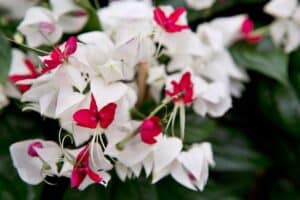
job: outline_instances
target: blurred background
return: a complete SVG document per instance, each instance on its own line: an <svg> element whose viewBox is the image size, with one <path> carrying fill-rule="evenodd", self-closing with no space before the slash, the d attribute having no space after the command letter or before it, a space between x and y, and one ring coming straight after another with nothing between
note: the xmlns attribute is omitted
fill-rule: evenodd
<svg viewBox="0 0 300 200"><path fill-rule="evenodd" d="M250 47L248 43L240 42L231 47L231 52L239 65L249 70L251 81L247 84L242 98L234 101L233 108L223 118L216 120L202 119L192 114L188 114L187 119L186 142L209 141L213 144L216 167L211 171L209 180L204 192L194 192L184 188L171 179L167 178L161 181L156 185L151 185L149 180L145 179L132 180L122 184L115 176L107 188L97 185L91 186L82 192L69 188L69 179L49 179L55 186L44 183L37 186L30 186L22 182L12 164L8 151L10 144L20 140L39 137L56 140L59 127L57 122L40 117L36 112L22 112L19 103L12 101L11 105L0 112L0 199L6 200L15 199L49 199L122 200L209 200L270 199L279 200L300 199L300 110L300 49L289 55L284 54L281 50L274 47L267 37L262 43ZM259 27L271 22L272 18L263 13L262 9L267 0L217 0L212 8L202 11L189 10L188 18L193 29L200 22L208 21L216 17L247 13ZM183 0L154 0L153 4L171 4L175 6L185 5ZM101 7L106 6L108 1L99 0Z"/></svg>

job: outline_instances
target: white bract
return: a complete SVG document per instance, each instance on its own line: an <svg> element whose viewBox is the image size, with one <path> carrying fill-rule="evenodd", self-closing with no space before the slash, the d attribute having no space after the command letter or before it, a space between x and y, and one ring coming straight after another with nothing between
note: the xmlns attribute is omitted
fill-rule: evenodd
<svg viewBox="0 0 300 200"><path fill-rule="evenodd" d="M272 0L264 7L264 11L268 14L272 15L276 19L271 25L270 29L270 33L272 37L273 42L277 45L283 45L285 52L289 53L298 48L300 44L300 6L297 0Z"/></svg>
<svg viewBox="0 0 300 200"><path fill-rule="evenodd" d="M24 141L15 143L10 146L10 152L13 162L14 166L18 171L18 173L24 182L34 185L38 184L44 180L46 176L58 176L58 170L56 165L59 161L59 160L62 155L61 150L57 144L51 141L35 140L28 140Z"/></svg>
<svg viewBox="0 0 300 200"><path fill-rule="evenodd" d="M32 7L27 11L24 19L19 26L18 29L21 33L25 35L27 42L28 45L32 47L37 47L41 45L50 45L54 44L59 41L63 34L62 29L56 22L54 17L50 10L47 9L42 7Z"/></svg>
<svg viewBox="0 0 300 200"><path fill-rule="evenodd" d="M203 190L208 178L209 166L215 166L210 143L184 144L186 120L186 110L190 109L202 117L222 117L232 107L232 98L241 96L244 82L249 81L246 72L239 68L231 56L228 49L233 43L243 38L241 27L247 16L243 15L219 18L199 25L196 32L190 29L187 22L187 13L183 7L177 8L166 6L153 7L148 1L119 1L111 3L108 7L100 9L98 13L104 31L94 30L71 36L67 41L57 44L64 33L75 33L80 31L88 20L88 12L71 0L50 0L50 9L35 7L28 10L24 19L17 29L25 35L28 46L33 47L44 45L53 45L52 51L47 55L40 57L36 67L23 61L29 58L21 51L14 49L9 77L15 88L22 102L26 103L24 110L29 109L39 112L43 116L58 120L61 128L59 132L59 144L37 140L25 141L11 145L11 152L14 164L23 180L31 184L38 184L48 175L64 176L70 178L72 187L82 190L92 183L97 183L106 186L110 180L109 170L114 168L121 181L141 176L143 171L155 183L170 174L177 182L192 190ZM196 9L208 8L214 1L189 1L187 2ZM144 100L153 99L158 104L149 111L140 110ZM70 136L73 149L65 149L64 142ZM179 114L180 131L175 130L177 117ZM56 165L59 160L61 168L57 169ZM0 108L2 94L0 86Z"/></svg>

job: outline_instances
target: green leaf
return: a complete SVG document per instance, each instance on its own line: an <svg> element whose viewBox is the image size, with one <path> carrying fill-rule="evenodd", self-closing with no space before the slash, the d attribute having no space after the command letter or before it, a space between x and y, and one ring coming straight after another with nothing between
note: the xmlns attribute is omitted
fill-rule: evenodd
<svg viewBox="0 0 300 200"><path fill-rule="evenodd" d="M86 32L90 31L101 30L101 24L98 17L97 12L94 7L90 4L89 0L75 0L76 3L80 6L84 8L88 12L89 16L88 22L87 22L86 26L85 26L83 31Z"/></svg>
<svg viewBox="0 0 300 200"><path fill-rule="evenodd" d="M289 72L290 81L298 95L299 98L300 96L300 69L299 65L300 61L300 50L297 50L290 55L290 59Z"/></svg>
<svg viewBox="0 0 300 200"><path fill-rule="evenodd" d="M238 42L231 48L231 52L234 58L236 63L240 66L246 69L252 70L265 75L266 76L274 79L284 84L287 84L288 76L288 56L284 53L282 49L275 47L272 42L269 38L265 38L264 40L257 44L250 44L244 41Z"/></svg>
<svg viewBox="0 0 300 200"><path fill-rule="evenodd" d="M226 184L220 184L210 179L209 179L208 183L205 187L203 192L199 191L193 191L186 188L182 186L170 178L165 178L157 184L157 189L159 197L159 199L163 200L167 199L178 200L213 200L217 199L228 200L236 200L241 199L241 195L236 193L236 185L232 185ZM231 180L237 184L241 185L240 182L238 183L234 180L235 181Z"/></svg>
<svg viewBox="0 0 300 200"><path fill-rule="evenodd" d="M258 104L262 112L266 118L272 122L274 126L278 127L295 136L300 137L300 102L298 97L294 89L290 86L285 86L269 81L265 81L260 83L257 92Z"/></svg>
<svg viewBox="0 0 300 200"><path fill-rule="evenodd" d="M0 83L5 83L7 80L9 70L11 61L11 48L8 42L5 38L3 33L0 30Z"/></svg>
<svg viewBox="0 0 300 200"><path fill-rule="evenodd" d="M83 191L77 190L79 189L71 189L68 184L68 188L64 195L64 200L65 200L84 199L85 200L109 200L107 189L101 185L97 184L94 184L90 186Z"/></svg>
<svg viewBox="0 0 300 200"><path fill-rule="evenodd" d="M197 142L200 142L205 140L209 137L210 137L212 133L214 133L216 126L215 122L206 118L203 118L193 113L187 113L186 118L186 122L185 135L184 142L189 144Z"/></svg>
<svg viewBox="0 0 300 200"><path fill-rule="evenodd" d="M125 181L127 182L123 183L118 180L116 180L117 183L113 185L113 187L111 199L116 200L158 200L157 192L156 190L156 186L152 184L151 184L149 180L142 178L140 178L136 180Z"/></svg>
<svg viewBox="0 0 300 200"><path fill-rule="evenodd" d="M264 156L260 154L256 151L251 143L247 137L241 132L235 128L223 127L219 127L217 131L212 135L211 141L214 153L214 156L216 164L214 170L220 172L233 172L252 171L254 172L266 168L269 164L269 160Z"/></svg>
<svg viewBox="0 0 300 200"><path fill-rule="evenodd" d="M0 147L1 145L0 152L0 199L10 200L18 199L31 200L36 199L40 199L41 186L31 186L26 183L22 181L12 163L9 152L9 146L13 143L30 138L37 137L37 135L40 131L38 127L40 117L36 117L39 115L33 115L33 113L22 113L19 109L14 106L14 102L12 101L10 106L4 109L0 114Z"/></svg>

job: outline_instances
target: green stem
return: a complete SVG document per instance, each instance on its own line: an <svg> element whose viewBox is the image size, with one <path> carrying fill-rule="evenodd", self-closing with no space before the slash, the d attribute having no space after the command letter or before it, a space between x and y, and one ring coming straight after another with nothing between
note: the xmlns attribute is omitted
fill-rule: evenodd
<svg viewBox="0 0 300 200"><path fill-rule="evenodd" d="M138 134L138 130L136 130L136 131L132 133L127 136L120 142L116 144L116 148L121 151L123 150L125 145Z"/></svg>
<svg viewBox="0 0 300 200"><path fill-rule="evenodd" d="M150 118L154 116L163 108L169 103L171 102L172 98L165 98L167 99L163 100L162 104L161 104L157 107L149 114L147 118Z"/></svg>
<svg viewBox="0 0 300 200"><path fill-rule="evenodd" d="M49 52L34 48L28 46L23 44L19 43L16 41L7 37L6 38L7 40L16 44L29 50L34 51L38 53L45 54L45 55L49 54Z"/></svg>
<svg viewBox="0 0 300 200"><path fill-rule="evenodd" d="M264 26L257 29L251 32L251 35L264 35L269 32L270 26L268 25L266 26Z"/></svg>

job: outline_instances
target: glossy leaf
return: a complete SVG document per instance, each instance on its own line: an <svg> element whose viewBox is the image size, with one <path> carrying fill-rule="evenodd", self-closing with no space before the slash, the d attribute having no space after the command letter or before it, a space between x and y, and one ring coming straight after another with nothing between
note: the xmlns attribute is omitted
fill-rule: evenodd
<svg viewBox="0 0 300 200"><path fill-rule="evenodd" d="M264 40L257 44L250 44L246 42L238 42L231 48L231 52L237 64L242 67L246 69L252 70L265 75L266 76L274 79L284 84L287 84L288 74L288 56L284 53L282 49L275 47L269 38L265 38Z"/></svg>
<svg viewBox="0 0 300 200"><path fill-rule="evenodd" d="M102 28L101 27L101 22L99 20L96 9L92 6L88 0L75 0L76 3L80 6L84 8L88 12L89 16L88 22L84 28L84 30L85 32L90 31L94 31L99 30L99 32Z"/></svg>
<svg viewBox="0 0 300 200"><path fill-rule="evenodd" d="M272 121L274 126L276 126L289 133L298 137L300 136L299 129L300 131L300 102L298 97L295 91L291 86L287 87L277 84L273 82L269 82L265 81L260 84L257 91L258 93L258 104L262 112L268 119Z"/></svg>
<svg viewBox="0 0 300 200"><path fill-rule="evenodd" d="M0 29L0 32L0 68L0 83L5 83L7 80L9 70L11 61L11 50L10 46L8 42L5 38L3 33L2 33Z"/></svg>

